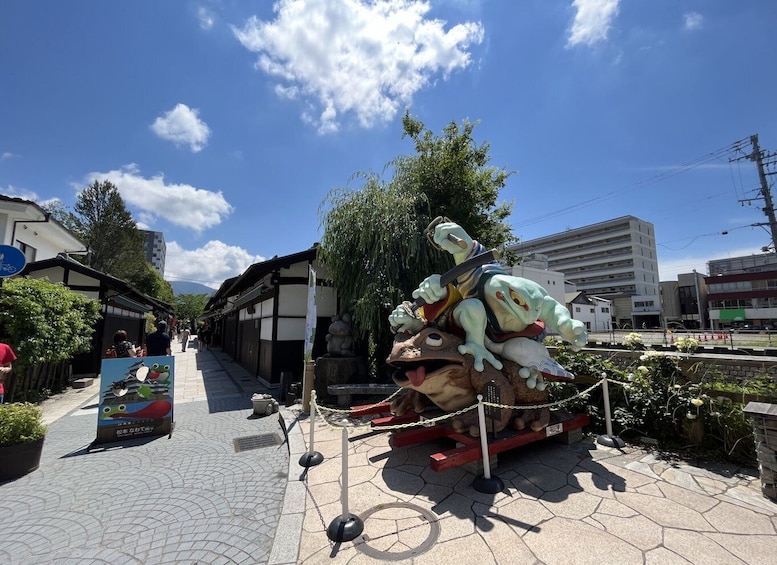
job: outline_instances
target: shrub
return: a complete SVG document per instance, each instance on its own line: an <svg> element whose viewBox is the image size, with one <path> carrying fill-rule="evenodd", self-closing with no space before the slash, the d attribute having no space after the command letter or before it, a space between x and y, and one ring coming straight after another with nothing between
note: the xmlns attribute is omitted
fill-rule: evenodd
<svg viewBox="0 0 777 565"><path fill-rule="evenodd" d="M625 336L624 341L625 346L632 350L644 350L645 348L642 339L642 335L635 332L631 332Z"/></svg>
<svg viewBox="0 0 777 565"><path fill-rule="evenodd" d="M43 438L46 432L46 427L42 419L42 409L30 403L11 403L0 405L0 447L29 443Z"/></svg>
<svg viewBox="0 0 777 565"><path fill-rule="evenodd" d="M6 400L35 400L45 397L46 390L58 390L68 380L65 365L73 356L90 351L92 344L92 335L100 314L98 301L84 296L66 287L61 283L53 283L45 279L33 279L25 277L16 277L5 281L0 289L0 335L7 336L18 358L14 365L13 378L6 386Z"/></svg>
<svg viewBox="0 0 777 565"><path fill-rule="evenodd" d="M658 440L661 450L708 459L724 459L751 466L757 463L751 425L743 410L744 395L757 391L761 394L773 394L777 386L771 377L765 376L754 380L752 388L727 381L719 371L710 370L699 379L692 381L684 375L676 357L655 351L646 351L625 371L617 368L609 361L597 355L585 352L576 353L564 345L556 344L556 361L576 375L598 378L604 372L610 381L609 392L613 431L627 441L639 441L641 435ZM601 388L597 387L584 397L579 397L564 404L564 408L572 412L587 413L591 418L591 431L598 434L605 432L605 424ZM572 398L582 389L591 385L563 383L551 383L548 388L552 401ZM742 401L730 398L730 392L742 392Z"/></svg>
<svg viewBox="0 0 777 565"><path fill-rule="evenodd" d="M675 345L679 351L686 353L692 353L696 351L699 346L699 342L694 338L681 336L676 339Z"/></svg>

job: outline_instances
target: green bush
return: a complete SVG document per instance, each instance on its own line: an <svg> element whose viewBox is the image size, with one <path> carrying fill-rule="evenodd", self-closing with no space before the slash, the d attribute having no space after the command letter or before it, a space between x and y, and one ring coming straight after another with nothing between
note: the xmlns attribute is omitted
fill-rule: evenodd
<svg viewBox="0 0 777 565"><path fill-rule="evenodd" d="M613 432L626 441L639 442L643 436L657 440L661 450L706 459L725 459L751 466L756 465L755 449L750 422L743 412L743 403L721 394L722 390L752 394L753 390L727 382L724 376L710 371L699 379L691 380L683 372L676 357L653 351L646 351L626 370L619 369L607 360L597 355L585 352L574 352L564 345L556 344L556 361L576 375L598 378L603 373L607 373ZM596 387L584 397L578 397L564 405L566 409L578 413L587 413L591 419L590 430L597 434L605 432L603 402L601 387ZM590 385L562 383L553 383L548 387L553 401L571 398ZM753 383L753 388L762 394L772 392L775 387L768 376Z"/></svg>
<svg viewBox="0 0 777 565"><path fill-rule="evenodd" d="M46 427L42 419L42 410L37 406L30 403L12 403L0 405L0 447L29 443L43 438L46 432Z"/></svg>
<svg viewBox="0 0 777 565"><path fill-rule="evenodd" d="M25 277L15 277L5 281L0 289L0 336L7 337L18 358L14 363L13 378L6 382L6 400L17 401L27 401L45 398L47 391L61 390L68 380L66 364L76 355L90 351L95 327L100 317L100 303L69 289L61 283L53 283L45 279L33 279Z"/></svg>

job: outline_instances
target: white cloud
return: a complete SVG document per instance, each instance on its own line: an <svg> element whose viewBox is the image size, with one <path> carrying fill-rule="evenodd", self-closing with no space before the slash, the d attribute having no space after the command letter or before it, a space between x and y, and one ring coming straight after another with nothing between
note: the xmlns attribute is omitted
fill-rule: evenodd
<svg viewBox="0 0 777 565"><path fill-rule="evenodd" d="M478 22L468 22L445 29L446 22L424 18L431 8L429 2L417 0L375 0L368 2L357 0L282 0L274 4L275 17L274 21L264 21L252 16L241 29L233 26L233 32L244 48L259 54L255 67L280 81L275 93L282 98L300 98L311 107L303 113L303 119L315 125L321 133L337 131L343 115L353 113L364 128L389 121L403 108L411 103L413 95L430 84L438 72L445 78L452 72L470 65L472 56L467 50L471 45L481 43L484 36L483 26Z"/></svg>
<svg viewBox="0 0 777 565"><path fill-rule="evenodd" d="M577 11L568 38L567 47L573 47L579 45L591 46L595 44L606 40L613 20L618 14L620 0L574 0L572 5Z"/></svg>
<svg viewBox="0 0 777 565"><path fill-rule="evenodd" d="M189 108L186 104L178 103L174 109L157 118L150 127L155 134L161 138L172 141L178 146L188 145L192 152L199 152L206 146L211 133L210 127L198 117L199 110Z"/></svg>
<svg viewBox="0 0 777 565"><path fill-rule="evenodd" d="M37 202L39 197L35 192L30 190L19 188L9 184L6 188L0 188L0 194L15 198L19 198L30 201Z"/></svg>
<svg viewBox="0 0 777 565"><path fill-rule="evenodd" d="M10 152L4 152L0 157L0 161L2 161L13 158L17 157L19 156L15 154Z"/></svg>
<svg viewBox="0 0 777 565"><path fill-rule="evenodd" d="M249 265L266 260L263 256L252 255L242 248L228 245L218 240L214 240L207 243L199 249L189 250L184 249L175 241L166 244L165 275L168 280L185 280L199 282L217 289L225 279L242 274Z"/></svg>
<svg viewBox="0 0 777 565"><path fill-rule="evenodd" d="M703 17L700 13L696 12L690 12L683 15L684 22L684 26L686 30L695 30L703 28Z"/></svg>
<svg viewBox="0 0 777 565"><path fill-rule="evenodd" d="M211 11L207 8L201 5L198 9L197 14L199 22L201 29L205 30L209 30L213 27L215 20L213 15Z"/></svg>
<svg viewBox="0 0 777 565"><path fill-rule="evenodd" d="M95 180L101 181L108 180L116 186L125 202L140 210L140 221L147 225L156 224L159 230L158 219L191 229L198 232L217 225L232 211L232 207L225 199L222 193L199 188L186 184L166 183L163 173L147 178L142 176L136 164L129 164L120 169L103 172L92 172L85 176L85 183L90 184Z"/></svg>

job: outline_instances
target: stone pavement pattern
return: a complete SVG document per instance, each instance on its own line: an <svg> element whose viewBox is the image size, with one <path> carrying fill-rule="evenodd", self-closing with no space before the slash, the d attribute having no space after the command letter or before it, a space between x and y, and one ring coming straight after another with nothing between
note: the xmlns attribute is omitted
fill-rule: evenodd
<svg viewBox="0 0 777 565"><path fill-rule="evenodd" d="M85 451L96 434L98 383L48 401L44 408L50 424L39 469L23 478L0 485L0 564L153 564L158 563L249 564L270 562L286 493L289 456L278 417L254 418L250 398L259 385L218 351L189 351L176 351L175 426L172 437L137 438L110 448ZM237 452L233 444L234 438L272 433L280 438L279 445ZM78 402L81 407L61 416L61 404ZM278 562L294 563L296 548L292 557Z"/></svg>
<svg viewBox="0 0 777 565"><path fill-rule="evenodd" d="M393 450L388 432L374 432L349 419L349 511L364 518L364 534L351 542L334 543L326 535L327 526L341 514L341 428L315 420L315 449L326 457L321 465L304 470L297 462L308 448L310 421L297 407L282 410L288 431L289 444L239 452L232 447L235 438L266 433L283 434L277 417L252 418L250 394L264 391L252 377L217 350L198 352L191 349L176 356L176 427L172 436L127 442L122 447L86 453L85 448L95 438L97 386L70 392L44 404L45 418L51 423L40 469L17 481L0 484L0 564L260 564L376 563L581 564L773 564L777 553L777 504L763 498L755 471L723 465L705 468L660 460L644 450L602 448L589 440L570 446L547 441L500 455L495 474L505 481L505 492L487 496L471 487L475 475L461 468L438 473L429 468L429 455L453 447L443 441Z"/></svg>
<svg viewBox="0 0 777 565"><path fill-rule="evenodd" d="M589 439L570 446L546 440L501 455L494 473L504 481L506 490L493 496L472 489L474 474L459 468L437 473L429 468L429 455L453 448L452 442L438 441L409 448L392 449L388 432L372 433L365 427L349 429L349 512L363 518L364 534L349 542L332 542L326 534L327 526L342 515L340 482L342 462L342 431L317 419L313 449L325 455L324 463L309 469L306 476L307 500L299 563L378 563L387 561L406 564L454 563L503 564L689 564L777 564L777 504L763 497L756 471L720 464L706 468L664 461L642 450L628 448L621 450L599 446ZM343 421L342 415L333 415L326 420ZM363 423L349 419L349 427Z"/></svg>

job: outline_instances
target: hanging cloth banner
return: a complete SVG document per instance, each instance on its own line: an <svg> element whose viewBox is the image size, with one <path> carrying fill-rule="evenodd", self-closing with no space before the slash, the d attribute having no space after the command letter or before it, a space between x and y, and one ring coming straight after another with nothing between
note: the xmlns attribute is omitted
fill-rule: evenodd
<svg viewBox="0 0 777 565"><path fill-rule="evenodd" d="M97 426L97 437L93 444L119 441L144 436L168 435L172 433L173 423L174 379L174 356L156 356L150 357L107 358L102 360L100 384L100 396Z"/></svg>
<svg viewBox="0 0 777 565"><path fill-rule="evenodd" d="M309 272L307 307L304 352L304 358L306 363L312 360L312 353L315 340L316 330L316 315L317 317L315 296L316 292L316 273L310 265Z"/></svg>

